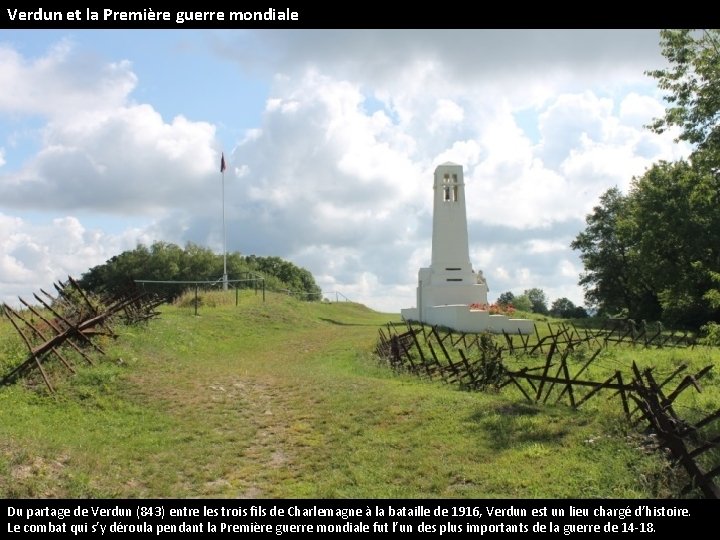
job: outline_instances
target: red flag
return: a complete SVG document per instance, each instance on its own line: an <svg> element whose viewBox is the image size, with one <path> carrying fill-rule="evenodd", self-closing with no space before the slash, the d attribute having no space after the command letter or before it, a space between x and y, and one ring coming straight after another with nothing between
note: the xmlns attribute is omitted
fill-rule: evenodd
<svg viewBox="0 0 720 540"><path fill-rule="evenodd" d="M226 169L226 165L224 157L224 153L223 151L221 158L220 172L223 173Z"/></svg>

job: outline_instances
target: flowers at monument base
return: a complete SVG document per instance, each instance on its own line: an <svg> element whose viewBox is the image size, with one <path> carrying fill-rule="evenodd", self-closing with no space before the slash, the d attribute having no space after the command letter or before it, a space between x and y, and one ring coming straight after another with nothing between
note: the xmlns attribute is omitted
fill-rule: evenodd
<svg viewBox="0 0 720 540"><path fill-rule="evenodd" d="M491 304L473 303L468 305L471 311L488 311L492 315L500 314L501 315L512 316L515 312L515 308L510 304L499 304L495 303Z"/></svg>

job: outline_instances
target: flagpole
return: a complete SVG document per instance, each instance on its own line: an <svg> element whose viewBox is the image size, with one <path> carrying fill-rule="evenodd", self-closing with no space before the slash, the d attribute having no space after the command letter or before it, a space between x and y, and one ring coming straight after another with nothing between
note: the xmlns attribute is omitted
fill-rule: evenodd
<svg viewBox="0 0 720 540"><path fill-rule="evenodd" d="M225 165L224 154L223 152L221 160L222 188L222 209L223 231L223 263L224 267L223 272L223 290L228 291L227 259L226 255L227 253L227 241L225 217L225 198L224 179Z"/></svg>

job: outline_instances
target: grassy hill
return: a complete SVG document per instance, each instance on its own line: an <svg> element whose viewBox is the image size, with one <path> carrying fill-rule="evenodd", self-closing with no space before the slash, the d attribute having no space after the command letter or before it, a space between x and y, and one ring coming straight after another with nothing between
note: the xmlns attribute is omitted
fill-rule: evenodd
<svg viewBox="0 0 720 540"><path fill-rule="evenodd" d="M0 388L0 497L57 497L390 498L452 497L457 498L639 498L671 496L676 489L658 452L647 452L631 428L625 429L619 408L608 407L602 398L578 411L565 406L531 406L510 391L498 393L463 392L451 386L395 375L372 355L379 326L399 316L379 313L353 303L308 303L269 293L265 302L250 292L242 294L239 306L207 296L197 318L189 307L163 305L161 317L144 326L115 326L119 339L103 343L108 353L95 367L80 368L78 375L56 379L57 396L20 384ZM18 346L5 321L0 324L0 357L17 353Z"/></svg>

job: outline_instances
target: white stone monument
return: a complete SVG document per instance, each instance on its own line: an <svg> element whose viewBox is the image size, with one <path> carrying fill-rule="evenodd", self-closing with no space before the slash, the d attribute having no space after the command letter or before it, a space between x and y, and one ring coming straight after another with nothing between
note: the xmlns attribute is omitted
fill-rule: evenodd
<svg viewBox="0 0 720 540"><path fill-rule="evenodd" d="M463 171L460 165L448 162L437 167L434 176L434 194L432 252L431 267L420 269L416 295L417 307L400 310L405 320L447 327L458 331L474 333L484 332L531 333L534 329L534 321L523 319L513 319L501 314L490 315L488 309L477 309L477 305L486 306L488 287L481 270L476 273L470 264Z"/></svg>

